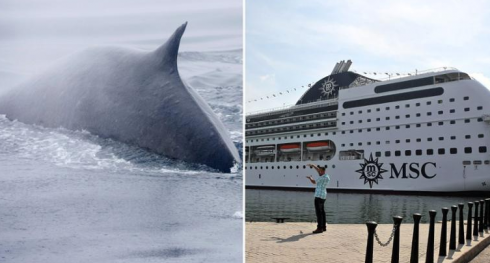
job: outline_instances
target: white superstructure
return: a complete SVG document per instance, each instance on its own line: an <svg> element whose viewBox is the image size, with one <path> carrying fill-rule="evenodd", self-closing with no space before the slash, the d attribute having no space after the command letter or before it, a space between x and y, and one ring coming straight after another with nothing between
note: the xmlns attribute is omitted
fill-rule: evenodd
<svg viewBox="0 0 490 263"><path fill-rule="evenodd" d="M433 192L490 192L490 91L467 74L454 69L443 69L386 81L379 81L348 71L349 63L338 63L331 74L309 88L295 106L246 116L245 166L247 187L286 188L310 188L314 187L305 176L315 174L306 164L311 163L326 167L331 177L329 189L347 190Z"/></svg>

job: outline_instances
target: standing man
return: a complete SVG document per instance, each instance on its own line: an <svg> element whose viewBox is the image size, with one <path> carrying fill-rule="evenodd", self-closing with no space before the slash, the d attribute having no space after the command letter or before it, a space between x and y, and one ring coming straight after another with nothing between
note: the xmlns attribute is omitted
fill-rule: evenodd
<svg viewBox="0 0 490 263"><path fill-rule="evenodd" d="M326 231L326 219L325 214L324 205L326 198L327 193L326 188L330 180L329 175L325 173L325 168L316 166L312 164L308 164L309 168L314 168L317 172L319 176L318 180L314 180L311 175L305 176L312 182L310 183L316 184L315 197L314 201L317 220L317 229L313 232L314 234L319 233Z"/></svg>

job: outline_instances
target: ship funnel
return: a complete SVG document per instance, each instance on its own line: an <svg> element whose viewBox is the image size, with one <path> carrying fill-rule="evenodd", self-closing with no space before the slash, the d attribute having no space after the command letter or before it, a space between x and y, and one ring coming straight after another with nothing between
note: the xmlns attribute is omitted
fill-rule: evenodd
<svg viewBox="0 0 490 263"><path fill-rule="evenodd" d="M350 61L349 59L346 63L343 59L342 61L338 62L333 69L331 75L339 73L346 72L348 71L352 63L351 59Z"/></svg>

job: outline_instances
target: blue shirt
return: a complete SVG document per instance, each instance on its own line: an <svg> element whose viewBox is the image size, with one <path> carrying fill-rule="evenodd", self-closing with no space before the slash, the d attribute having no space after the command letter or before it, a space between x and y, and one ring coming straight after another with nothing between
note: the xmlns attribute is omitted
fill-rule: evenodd
<svg viewBox="0 0 490 263"><path fill-rule="evenodd" d="M316 184L315 197L321 198L322 199L326 199L327 193L326 188L330 180L330 179L329 175L325 173L322 177L321 175L317 180L316 178Z"/></svg>

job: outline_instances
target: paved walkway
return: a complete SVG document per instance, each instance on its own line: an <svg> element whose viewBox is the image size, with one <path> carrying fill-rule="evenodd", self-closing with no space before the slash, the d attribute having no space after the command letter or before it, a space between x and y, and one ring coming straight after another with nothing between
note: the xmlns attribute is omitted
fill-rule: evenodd
<svg viewBox="0 0 490 263"><path fill-rule="evenodd" d="M246 263L258 263L279 262L283 263L294 262L327 262L331 263L342 262L364 262L365 258L367 235L367 227L363 224L343 224L329 225L327 232L320 234L314 234L310 232L316 228L316 224L310 223L271 223L260 222L256 223L246 223ZM489 241L490 235L486 233L484 238L480 237L478 241L472 241L471 246L459 245L456 251L448 251L449 257L438 257L441 224L436 224L435 233L435 262L452 262L458 258L467 251L478 244L485 238ZM401 224L400 262L409 262L410 258L413 224ZM374 252L374 262L391 262L392 243L386 247L382 247L375 243ZM421 224L419 248L420 262L425 262L429 224ZM386 224L377 226L377 233L383 243L388 239L392 230L392 224ZM449 241L450 231L450 223L448 223L447 243ZM485 263L490 262L487 257Z"/></svg>
<svg viewBox="0 0 490 263"><path fill-rule="evenodd" d="M472 260L471 263L486 263L490 262L490 246L489 246L485 248L481 253L477 255L477 257Z"/></svg>

